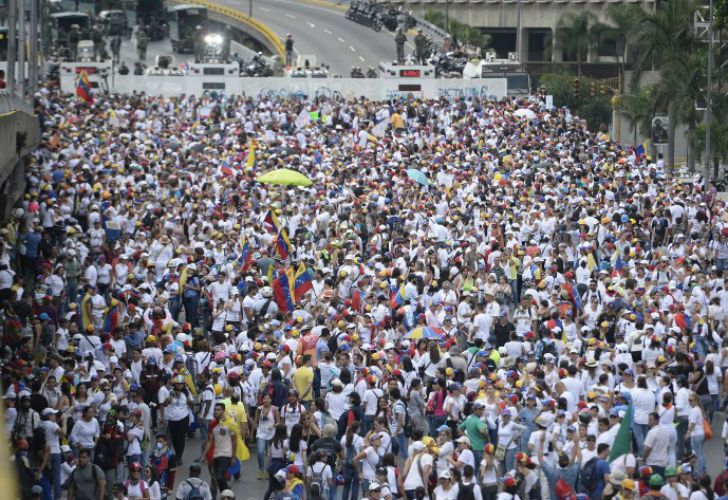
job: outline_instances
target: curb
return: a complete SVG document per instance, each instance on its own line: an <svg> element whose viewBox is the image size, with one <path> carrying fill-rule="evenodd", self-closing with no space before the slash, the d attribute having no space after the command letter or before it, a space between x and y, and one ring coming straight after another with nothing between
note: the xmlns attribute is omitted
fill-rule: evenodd
<svg viewBox="0 0 728 500"><path fill-rule="evenodd" d="M348 5L345 5L340 2L334 2L326 0L302 0L307 3L320 6L333 9L344 11L348 10Z"/></svg>

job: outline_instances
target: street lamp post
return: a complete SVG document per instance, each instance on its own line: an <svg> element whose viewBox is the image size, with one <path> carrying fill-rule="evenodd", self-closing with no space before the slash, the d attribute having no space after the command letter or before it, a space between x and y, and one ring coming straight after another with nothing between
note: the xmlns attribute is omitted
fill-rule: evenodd
<svg viewBox="0 0 728 500"><path fill-rule="evenodd" d="M249 0L249 17L252 18L253 16L253 0Z"/></svg>
<svg viewBox="0 0 728 500"><path fill-rule="evenodd" d="M26 34L25 11L25 0L18 0L19 21L18 32L18 92L20 97L24 100L26 91L25 80L26 74L25 70L26 62L26 52L25 48L26 44Z"/></svg>
<svg viewBox="0 0 728 500"><path fill-rule="evenodd" d="M29 69L28 73L29 77L29 90L28 94L31 100L35 93L37 87L38 73L38 61L39 57L38 48L38 8L39 0L28 0L31 2L30 21L30 46Z"/></svg>
<svg viewBox="0 0 728 500"><path fill-rule="evenodd" d="M8 90L11 94L15 93L16 85L16 60L17 38L17 0L8 0L7 6L8 10L8 27L7 76L7 82Z"/></svg>
<svg viewBox="0 0 728 500"><path fill-rule="evenodd" d="M708 40L707 71L707 84L706 107L705 124L706 122L705 151L705 171L704 176L706 184L710 178L711 150L711 133L712 111L712 81L713 59L713 0L710 0L709 5Z"/></svg>

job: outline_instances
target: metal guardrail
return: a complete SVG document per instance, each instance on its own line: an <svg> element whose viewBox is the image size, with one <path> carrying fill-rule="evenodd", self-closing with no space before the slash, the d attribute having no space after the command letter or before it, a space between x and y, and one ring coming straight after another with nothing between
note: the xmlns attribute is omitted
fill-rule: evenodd
<svg viewBox="0 0 728 500"><path fill-rule="evenodd" d="M11 113L17 111L21 111L30 115L34 115L34 110L32 105L25 101L15 94L12 94L6 91L0 91L0 115Z"/></svg>
<svg viewBox="0 0 728 500"><path fill-rule="evenodd" d="M411 14L417 23L416 28L421 28L432 36L436 36L443 40L448 36L449 36L447 32L426 20L417 16Z"/></svg>
<svg viewBox="0 0 728 500"><path fill-rule="evenodd" d="M275 49L279 56L285 58L285 48L279 37L274 33L264 24L237 10L206 0L194 0L194 3L205 7L210 11L223 15L249 26L263 35L266 39ZM189 3L189 2L181 0L170 0L175 3Z"/></svg>

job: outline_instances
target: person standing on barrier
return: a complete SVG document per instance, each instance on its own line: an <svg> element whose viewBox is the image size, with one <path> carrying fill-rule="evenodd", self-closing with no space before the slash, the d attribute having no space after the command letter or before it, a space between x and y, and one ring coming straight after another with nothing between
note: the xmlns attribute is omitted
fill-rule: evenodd
<svg viewBox="0 0 728 500"><path fill-rule="evenodd" d="M419 28L417 34L414 39L415 47L415 59L418 64L425 64L427 55L426 52L427 40L422 31L423 30Z"/></svg>
<svg viewBox="0 0 728 500"><path fill-rule="evenodd" d="M136 37L137 45L138 57L140 61L145 61L146 57L147 48L148 42L148 37L144 28L141 24L138 29Z"/></svg>
<svg viewBox="0 0 728 500"><path fill-rule="evenodd" d="M404 28L399 28L396 33L395 38L396 50L397 56L397 60L398 64L404 64L405 60L405 54L404 49L407 38L405 33Z"/></svg>
<svg viewBox="0 0 728 500"><path fill-rule="evenodd" d="M294 41L291 34L287 33L285 41L285 65L290 67L293 63L293 55Z"/></svg>

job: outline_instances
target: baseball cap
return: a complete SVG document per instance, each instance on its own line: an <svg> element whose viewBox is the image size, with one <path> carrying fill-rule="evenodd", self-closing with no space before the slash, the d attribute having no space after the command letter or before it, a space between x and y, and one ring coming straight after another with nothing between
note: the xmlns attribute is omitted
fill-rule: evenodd
<svg viewBox="0 0 728 500"><path fill-rule="evenodd" d="M220 496L222 498L235 498L235 496L232 490L228 489L221 491Z"/></svg>
<svg viewBox="0 0 728 500"><path fill-rule="evenodd" d="M444 424L440 426L435 430L439 433L450 429L450 427Z"/></svg>
<svg viewBox="0 0 728 500"><path fill-rule="evenodd" d="M56 410L52 408L46 408L42 411L41 415L44 417L46 417L50 415L54 415L58 413L58 410Z"/></svg>

